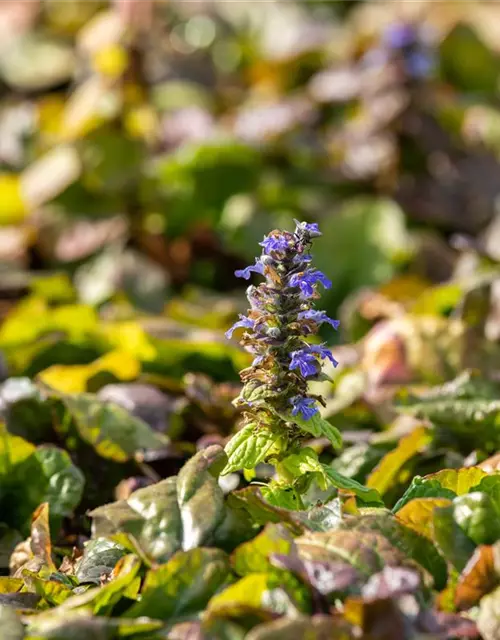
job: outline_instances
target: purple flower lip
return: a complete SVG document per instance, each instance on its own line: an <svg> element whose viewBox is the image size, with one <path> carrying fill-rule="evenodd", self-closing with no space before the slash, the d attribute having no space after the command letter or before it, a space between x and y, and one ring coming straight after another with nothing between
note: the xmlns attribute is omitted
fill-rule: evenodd
<svg viewBox="0 0 500 640"><path fill-rule="evenodd" d="M226 331L225 335L227 339L231 338L235 329L239 328L243 328L254 329L254 321L240 314L239 317L240 318L231 328Z"/></svg>
<svg viewBox="0 0 500 640"><path fill-rule="evenodd" d="M337 331L340 325L339 320L332 319L327 316L326 312L322 311L316 310L311 309L306 311L301 312L297 315L299 320L311 320L319 324L325 323L330 324Z"/></svg>
<svg viewBox="0 0 500 640"><path fill-rule="evenodd" d="M266 236L262 242L258 244L263 247L263 253L268 254L272 251L273 252L286 252L289 248L289 243L285 237L281 236Z"/></svg>
<svg viewBox="0 0 500 640"><path fill-rule="evenodd" d="M317 375L319 366L317 359L314 354L306 349L294 351L291 354L290 370L299 369L302 376L307 377Z"/></svg>
<svg viewBox="0 0 500 640"><path fill-rule="evenodd" d="M338 363L333 356L331 352L328 348L323 345L310 345L309 349L311 353L316 354L322 359L329 359L332 363L334 367L338 367Z"/></svg>
<svg viewBox="0 0 500 640"><path fill-rule="evenodd" d="M383 40L385 44L391 48L400 49L408 47L416 43L418 38L417 30L413 25L396 23L388 26L383 35Z"/></svg>
<svg viewBox="0 0 500 640"><path fill-rule="evenodd" d="M289 283L291 287L299 287L302 294L305 298L309 298L313 296L315 292L314 287L317 283L321 283L325 289L331 288L332 284L330 280L321 272L315 269L306 269L305 271L291 275Z"/></svg>
<svg viewBox="0 0 500 640"><path fill-rule="evenodd" d="M307 420L314 416L318 412L318 408L314 399L312 398L300 396L295 396L288 401L292 404L292 415L296 417L299 412L302 415L303 419Z"/></svg>
<svg viewBox="0 0 500 640"><path fill-rule="evenodd" d="M257 258L255 261L255 265L250 265L244 269L235 271L235 276L243 278L247 280L250 278L252 272L259 273L257 274L263 275L264 271L264 267L260 261Z"/></svg>

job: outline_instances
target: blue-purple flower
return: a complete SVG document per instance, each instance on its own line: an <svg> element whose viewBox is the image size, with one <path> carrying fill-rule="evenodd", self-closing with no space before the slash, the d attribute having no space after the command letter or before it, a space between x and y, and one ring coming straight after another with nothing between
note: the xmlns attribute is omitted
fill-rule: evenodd
<svg viewBox="0 0 500 640"><path fill-rule="evenodd" d="M311 320L317 324L328 323L336 330L338 329L340 324L339 320L335 320L328 317L325 311L309 309L310 310L300 312L298 315L298 320Z"/></svg>
<svg viewBox="0 0 500 640"><path fill-rule="evenodd" d="M301 375L306 378L317 374L319 369L318 365L318 361L315 355L307 348L298 350L291 353L290 369L292 370L299 369Z"/></svg>
<svg viewBox="0 0 500 640"><path fill-rule="evenodd" d="M239 319L229 330L227 330L225 334L226 338L230 339L235 329L240 328L244 328L253 329L254 325L254 321L247 317L240 314Z"/></svg>
<svg viewBox="0 0 500 640"><path fill-rule="evenodd" d="M314 399L312 398L299 396L295 396L289 401L292 406L292 415L296 416L300 413L303 419L308 420L312 417L318 412L318 408Z"/></svg>
<svg viewBox="0 0 500 640"><path fill-rule="evenodd" d="M383 40L386 45L392 48L401 49L415 44L417 40L417 31L413 25L402 23L394 23L387 27L383 34Z"/></svg>
<svg viewBox="0 0 500 640"><path fill-rule="evenodd" d="M253 265L235 273L248 280L253 272L265 276L259 285L247 287L247 296L251 309L247 317L242 315L226 334L229 338L237 327L246 328L240 342L253 357L252 365L241 372L244 388L237 402L238 406L245 406L245 419L247 423L271 425L278 429L282 427L289 438L293 416L301 416L305 421L318 412L317 397L310 397L308 386L310 381L317 380L321 371L321 360L328 358L333 364L337 364L330 350L324 345L310 345L305 338L317 332L319 325L326 323L337 329L339 322L329 318L325 311L314 309L318 285L327 288L331 287L331 282L323 273L310 265L312 259L310 251L313 239L321 235L317 223L296 222L295 232L274 230L261 242L262 252ZM299 429L293 436L303 437Z"/></svg>
<svg viewBox="0 0 500 640"><path fill-rule="evenodd" d="M264 273L264 267L260 260L256 258L255 265L251 265L241 270L236 270L235 273L236 277L240 277L248 280L253 272L257 273L261 275Z"/></svg>
<svg viewBox="0 0 500 640"><path fill-rule="evenodd" d="M338 366L338 363L333 356L331 352L328 348L323 345L310 345L309 349L311 353L316 354L322 359L329 359L332 363L334 367Z"/></svg>
<svg viewBox="0 0 500 640"><path fill-rule="evenodd" d="M284 237L280 236L271 236L271 235L264 238L263 242L259 243L264 249L265 254L269 254L272 252L282 252L286 251L289 247L289 243Z"/></svg>
<svg viewBox="0 0 500 640"><path fill-rule="evenodd" d="M315 294L315 284L320 283L328 290L332 285L331 281L321 272L318 270L309 268L302 272L294 273L290 278L290 286L300 288L302 294L305 298L309 298Z"/></svg>

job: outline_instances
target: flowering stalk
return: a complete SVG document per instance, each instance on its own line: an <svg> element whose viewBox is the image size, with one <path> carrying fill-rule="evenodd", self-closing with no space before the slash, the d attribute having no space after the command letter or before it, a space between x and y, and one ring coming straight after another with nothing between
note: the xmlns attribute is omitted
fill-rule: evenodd
<svg viewBox="0 0 500 640"><path fill-rule="evenodd" d="M296 222L295 232L274 230L263 239L261 256L255 260L254 264L234 274L248 280L253 272L264 276L265 280L258 286L251 286L246 290L250 308L246 316L240 315L239 319L225 335L230 338L236 328L245 328L241 343L254 357L252 365L239 373L244 386L234 404L244 407L243 427L226 446L229 461L223 473L244 469L250 470L263 460L273 463L277 470L277 479L267 488L267 498L284 506L301 507L300 495L313 475L321 477L324 485L333 471L320 463L312 449L300 449L304 438L327 436L335 447L341 446L340 434L334 427L320 417L318 404L324 404L322 397L309 392L309 382L322 379L321 361L329 359L335 367L337 363L329 349L323 344L309 344L308 338L316 334L321 324L326 323L337 329L339 322L329 318L325 312L314 308L319 286L330 289L331 283L323 273L311 266L312 258L309 254L313 239L321 235L317 223ZM343 478L341 482L343 489L347 481L352 489L350 480Z"/></svg>

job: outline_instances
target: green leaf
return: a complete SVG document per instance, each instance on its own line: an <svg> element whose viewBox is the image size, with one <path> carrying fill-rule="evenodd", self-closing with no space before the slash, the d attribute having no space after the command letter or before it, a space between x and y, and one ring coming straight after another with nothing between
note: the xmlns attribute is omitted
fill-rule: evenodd
<svg viewBox="0 0 500 640"><path fill-rule="evenodd" d="M299 414L293 417L291 413L285 413L279 412L280 417L286 421L294 423L298 426L305 432L314 436L315 438L326 437L335 449L340 449L342 446L342 438L340 432L332 425L317 413L307 420L302 418Z"/></svg>
<svg viewBox="0 0 500 640"><path fill-rule="evenodd" d="M431 477L414 476L410 485L402 497L393 508L393 512L397 513L399 511L408 503L414 499L427 498L446 498L452 500L456 497L456 493L450 489L443 487L438 479Z"/></svg>
<svg viewBox="0 0 500 640"><path fill-rule="evenodd" d="M146 616L171 621L180 616L193 615L203 610L209 600L218 589L227 581L230 570L229 559L225 553L217 549L210 549L200 548L175 554L167 564L151 570L147 573L142 591L140 602L136 603L127 613L127 617L139 617Z"/></svg>
<svg viewBox="0 0 500 640"><path fill-rule="evenodd" d="M89 638L102 639L127 637L131 640L156 640L162 635L155 635L156 630L159 634L164 625L162 621L146 619L135 620L124 618L95 617L89 611L81 610L66 612L59 608L50 611L45 614L30 617L28 631L30 639L43 640L61 640L66 639L83 640Z"/></svg>
<svg viewBox="0 0 500 640"><path fill-rule="evenodd" d="M300 557L307 560L330 561L340 561L347 562L367 577L384 569L386 565L395 566L414 566L405 554L396 547L381 533L372 531L337 530L329 532L313 532L295 539L295 543L298 549Z"/></svg>
<svg viewBox="0 0 500 640"><path fill-rule="evenodd" d="M372 503L376 505L382 505L384 504L377 490L375 489L366 487L359 483L353 479L345 477L327 465L322 465L325 473L331 483L332 484L339 489L349 491L353 493L362 500L367 503Z"/></svg>
<svg viewBox="0 0 500 640"><path fill-rule="evenodd" d="M449 436L450 432L466 446L471 447L477 446L487 451L496 451L500 446L500 403L498 386L466 371L452 381L429 389L416 395L401 395L396 404L396 408L399 412L432 422L444 436Z"/></svg>
<svg viewBox="0 0 500 640"><path fill-rule="evenodd" d="M65 584L59 580L53 579L45 579L33 572L24 569L22 572L23 579L26 586L30 591L35 593L52 606L56 606L60 605L68 599L72 594L72 590Z"/></svg>
<svg viewBox="0 0 500 640"><path fill-rule="evenodd" d="M263 496L260 488L256 486L252 486L233 492L228 496L227 502L234 510L237 514L241 512L249 514L253 522L260 526L269 523L285 523L293 533L298 534L303 533L305 527L303 523L296 518L297 514L293 510L289 510L275 506L266 501Z"/></svg>
<svg viewBox="0 0 500 640"><path fill-rule="evenodd" d="M75 396L63 395L61 399L75 422L77 430L83 440L93 446L100 456L119 462L124 462L133 458L143 450L158 450L164 448L169 441L163 436L155 432L142 420L133 416L124 408L116 404L99 401L93 394L80 394Z"/></svg>
<svg viewBox="0 0 500 640"><path fill-rule="evenodd" d="M470 539L477 545L486 544L492 544L500 539L500 512L492 500L487 494L477 491L456 498L453 502L453 513L455 521Z"/></svg>
<svg viewBox="0 0 500 640"><path fill-rule="evenodd" d="M348 624L329 616L323 615L316 615L313 617L297 616L292 619L288 618L282 618L271 622L258 625L251 630L246 636L246 640L281 640L285 638L288 640L329 640L334 632L340 634L332 637L344 638L346 639L350 636L342 634L343 628L348 634Z"/></svg>
<svg viewBox="0 0 500 640"><path fill-rule="evenodd" d="M76 567L75 574L80 583L94 583L99 585L103 576L106 577L112 572L118 562L126 553L126 549L121 545L104 538L97 538L88 542L85 546L84 552Z"/></svg>
<svg viewBox="0 0 500 640"><path fill-rule="evenodd" d="M302 476L307 473L318 473L323 474L323 468L315 451L309 447L304 447L297 453L288 456L278 464L280 471L284 471L289 475L291 480L293 480Z"/></svg>
<svg viewBox="0 0 500 640"><path fill-rule="evenodd" d="M9 435L0 424L0 511L10 520L6 523L23 532L27 532L33 511L42 503L47 502L50 508L50 512L53 522L57 527L60 518L70 516L81 500L84 484L84 477L80 470L74 466L67 452L52 446L35 447L21 438ZM26 482L26 478L36 478L36 482Z"/></svg>
<svg viewBox="0 0 500 640"><path fill-rule="evenodd" d="M202 451L186 463L179 473L177 480L177 497L179 505L183 531L183 543L182 548L186 550L193 549L210 539L215 529L222 523L225 513L224 498L217 479L220 472L227 460L226 454L219 447L212 447Z"/></svg>
<svg viewBox="0 0 500 640"><path fill-rule="evenodd" d="M413 560L425 569L433 577L436 589L441 589L445 587L447 579L447 570L445 562L439 554L433 542L413 529L406 526L397 518L392 515L388 510L376 509L364 509L360 516L346 517L340 521L340 528L360 532L376 532L384 535L389 542L409 559Z"/></svg>
<svg viewBox="0 0 500 640"><path fill-rule="evenodd" d="M475 546L471 539L465 534L456 521L454 517L454 511L453 504L449 506L435 508L433 514L433 538L441 551L448 562L460 572L464 569L474 550Z"/></svg>
<svg viewBox="0 0 500 640"><path fill-rule="evenodd" d="M222 476L241 469L253 469L261 462L266 459L279 444L283 437L282 434L272 431L268 428L263 426L257 426L253 423L247 425L232 437L225 449L228 458L228 462L222 472Z"/></svg>
<svg viewBox="0 0 500 640"><path fill-rule="evenodd" d="M239 519L233 517L231 507L225 504L223 494L216 477L228 459L220 446L214 445L199 452L188 461L177 477L172 477L134 492L125 500L105 505L94 510L89 514L93 519L93 537L108 536L125 533L150 562L166 562L175 552L213 543L219 540L229 547L245 540L253 532L247 518Z"/></svg>
<svg viewBox="0 0 500 640"><path fill-rule="evenodd" d="M332 460L331 464L332 468L343 475L354 479L361 482L365 479L367 475L381 460L390 449L390 445L383 443L379 444L371 443L361 443L348 447Z"/></svg>
<svg viewBox="0 0 500 640"><path fill-rule="evenodd" d="M440 64L444 78L459 90L473 93L477 92L492 95L496 92L497 84L497 78L499 63L498 57L481 39L472 27L462 22L456 25L447 35L441 43L440 48Z"/></svg>
<svg viewBox="0 0 500 640"><path fill-rule="evenodd" d="M141 562L138 557L131 554L123 557L117 564L113 573L112 580L103 587L90 591L96 594L91 599L94 615L110 615L115 605L125 596L138 591L140 584L140 579L138 575L141 566Z"/></svg>
<svg viewBox="0 0 500 640"><path fill-rule="evenodd" d="M261 493L264 499L271 505L278 508L293 511L300 511L305 508L300 494L296 487L277 484L272 482L266 486L261 488Z"/></svg>
<svg viewBox="0 0 500 640"><path fill-rule="evenodd" d="M292 546L293 539L288 530L282 524L268 524L263 531L252 540L241 545L235 550L232 556L232 565L236 573L242 576L252 573L269 571L272 567L268 556L273 553L288 554Z"/></svg>

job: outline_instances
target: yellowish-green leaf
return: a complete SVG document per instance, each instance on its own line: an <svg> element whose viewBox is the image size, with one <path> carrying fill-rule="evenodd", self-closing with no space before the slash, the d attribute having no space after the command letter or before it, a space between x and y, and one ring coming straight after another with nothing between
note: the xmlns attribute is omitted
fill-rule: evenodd
<svg viewBox="0 0 500 640"><path fill-rule="evenodd" d="M10 174L0 174L0 226L4 226L17 224L23 221L28 212L27 208L23 199L21 188L20 179L18 175Z"/></svg>
<svg viewBox="0 0 500 640"><path fill-rule="evenodd" d="M81 393L88 390L88 381L99 373L108 372L121 381L128 381L136 379L140 373L140 364L134 356L127 352L117 350L109 353L88 365L53 365L39 374L39 379L45 384L55 390L64 393Z"/></svg>
<svg viewBox="0 0 500 640"><path fill-rule="evenodd" d="M128 62L128 56L125 48L116 44L110 44L110 45L95 52L95 53L92 59L92 64L95 70L104 76L111 78L117 78L121 76L127 68Z"/></svg>
<svg viewBox="0 0 500 640"><path fill-rule="evenodd" d="M220 475L224 475L242 469L252 469L258 464L267 458L279 444L282 439L282 434L272 431L268 428L263 426L257 426L253 423L247 425L232 437L225 449L228 458L228 462Z"/></svg>
<svg viewBox="0 0 500 640"><path fill-rule="evenodd" d="M396 448L385 455L368 477L366 481L366 487L377 489L382 496L390 489L402 467L413 457L426 448L432 442L432 436L428 429L422 426L415 429L409 434L401 439Z"/></svg>
<svg viewBox="0 0 500 640"><path fill-rule="evenodd" d="M447 498L437 498L416 498L405 504L396 514L397 518L406 525L414 530L432 540L433 532L433 513L435 508L448 506L452 504L451 500Z"/></svg>
<svg viewBox="0 0 500 640"><path fill-rule="evenodd" d="M262 606L262 602L263 594L267 591L268 587L269 573L253 573L244 577L218 594L212 597L207 606L207 613L213 613L223 609L243 603L246 607L258 609Z"/></svg>
<svg viewBox="0 0 500 640"><path fill-rule="evenodd" d="M434 480L438 481L442 488L451 490L458 496L464 495L479 484L483 478L491 474L478 467L467 467L458 469L444 469L436 473L425 476L423 480Z"/></svg>

